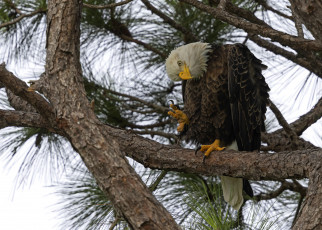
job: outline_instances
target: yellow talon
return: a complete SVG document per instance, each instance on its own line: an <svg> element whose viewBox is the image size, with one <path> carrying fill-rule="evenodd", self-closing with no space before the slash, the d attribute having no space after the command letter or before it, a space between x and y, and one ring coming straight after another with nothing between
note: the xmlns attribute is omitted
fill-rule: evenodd
<svg viewBox="0 0 322 230"><path fill-rule="evenodd" d="M186 63L184 63L184 67L183 71L179 73L179 77L184 80L188 80L193 78L192 77L189 70L188 65L187 67Z"/></svg>
<svg viewBox="0 0 322 230"><path fill-rule="evenodd" d="M177 119L179 123L178 128L177 126L177 131L180 132L182 132L184 129L184 125L189 123L189 120L186 114L182 111L177 108L174 104L170 104L170 106L173 110L174 111L169 111L168 114L169 115Z"/></svg>
<svg viewBox="0 0 322 230"><path fill-rule="evenodd" d="M203 152L205 152L205 157L208 157L212 151L221 151L225 149L225 147L220 147L220 141L221 140L217 139L210 145L202 145L200 150Z"/></svg>

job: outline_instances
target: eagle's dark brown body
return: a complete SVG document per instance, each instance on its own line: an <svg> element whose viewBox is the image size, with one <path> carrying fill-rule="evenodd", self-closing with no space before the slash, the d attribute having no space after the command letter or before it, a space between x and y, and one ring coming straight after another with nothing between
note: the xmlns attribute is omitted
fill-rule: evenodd
<svg viewBox="0 0 322 230"><path fill-rule="evenodd" d="M196 142L200 144L210 144L216 139L220 139L222 146L228 146L236 139L238 146L238 150L245 150L252 151L260 148L260 133L264 128L264 122L269 89L260 71L264 67L258 59L250 52L246 46L239 44L233 45L213 46L208 58L207 69L203 76L198 79L193 79L183 82L184 111L190 120L183 135L186 140Z"/></svg>

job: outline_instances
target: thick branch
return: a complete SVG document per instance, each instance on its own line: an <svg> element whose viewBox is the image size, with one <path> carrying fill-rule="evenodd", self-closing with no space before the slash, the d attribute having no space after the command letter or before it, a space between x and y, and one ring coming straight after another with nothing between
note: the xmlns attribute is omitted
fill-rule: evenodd
<svg viewBox="0 0 322 230"><path fill-rule="evenodd" d="M34 107L40 114L49 119L54 117L54 112L52 107L43 97L38 94L34 92L30 92L27 90L28 88L27 84L23 81L18 78L12 73L7 70L5 66L5 62L0 65L0 82L4 84L8 89L21 98L26 101Z"/></svg>
<svg viewBox="0 0 322 230"><path fill-rule="evenodd" d="M62 126L75 150L79 153L88 169L95 178L99 186L116 208L121 211L126 220L132 229L168 229L175 230L179 228L169 213L153 195L119 150L119 146L124 144L114 140L106 131L95 115L87 99L82 78L82 70L80 62L80 54L79 50L80 44L80 21L81 11L80 1L76 0L63 1L59 0L48 1L47 36L47 45L46 69L48 97L60 117L66 125Z"/></svg>
<svg viewBox="0 0 322 230"><path fill-rule="evenodd" d="M293 8L295 12L302 20L301 20L310 31L316 40L320 42L321 45L322 43L321 33L322 29L322 4L320 0L312 0L308 1L296 0L290 0L291 5L295 7Z"/></svg>
<svg viewBox="0 0 322 230"><path fill-rule="evenodd" d="M22 99L18 96L17 96L8 89L6 87L6 91L8 99L8 100L10 104L15 110L19 111L30 112L37 113L37 110L26 101Z"/></svg>
<svg viewBox="0 0 322 230"><path fill-rule="evenodd" d="M53 127L49 124L47 120L43 118L40 114L36 113L20 111L6 110L0 110L0 129L12 126L19 127L27 127L44 128L50 131L51 132L56 133L60 135L65 136L65 134L57 127Z"/></svg>
<svg viewBox="0 0 322 230"><path fill-rule="evenodd" d="M106 125L107 132L121 144L120 149L123 153L144 165L146 167L159 169L202 174L205 175L225 175L237 177L242 177L254 180L279 180L289 178L303 178L308 177L308 167L316 160L320 159L321 149L305 150L298 151L277 153L273 154L252 152L222 151L214 153L203 163L201 154L195 156L193 150L185 149L178 146L173 146L163 145L154 141L132 134L128 131L124 131L119 129L113 129Z"/></svg>
<svg viewBox="0 0 322 230"><path fill-rule="evenodd" d="M203 11L208 13L217 19L221 20L234 26L242 29L246 31L247 33L258 34L262 36L270 38L274 41L276 41L285 46L288 46L297 51L305 50L318 51L322 50L322 45L314 40L309 40L296 37L298 36L293 36L286 33L275 30L269 27L249 22L244 19L231 14L221 9L217 9L206 5L198 1L194 0L179 0L194 6L199 9Z"/></svg>

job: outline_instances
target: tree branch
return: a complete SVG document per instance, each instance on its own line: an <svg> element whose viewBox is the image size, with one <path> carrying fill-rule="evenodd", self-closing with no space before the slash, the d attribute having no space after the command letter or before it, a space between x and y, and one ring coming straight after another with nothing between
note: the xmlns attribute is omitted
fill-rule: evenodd
<svg viewBox="0 0 322 230"><path fill-rule="evenodd" d="M5 63L1 63L3 64L0 64L0 82L4 84L6 88L13 92L13 93L29 103L30 104L42 115L48 119L52 118L53 120L55 116L54 111L51 105L40 95L35 92L30 92L28 91L28 87L26 83L18 78L12 73L7 70L5 66Z"/></svg>
<svg viewBox="0 0 322 230"><path fill-rule="evenodd" d="M27 17L31 17L39 13L45 13L46 11L47 10L39 9L32 12L33 13L26 14L22 14L18 17L14 19L11 21L0 24L0 29L4 27L6 27L10 25L14 24L20 21L24 18Z"/></svg>
<svg viewBox="0 0 322 230"><path fill-rule="evenodd" d="M321 62L316 61L316 59L312 57L311 56L310 61L308 61L304 58L301 57L290 51L288 51L268 41L263 39L256 35L252 33L247 34L251 40L260 46L267 49L276 54L280 55L309 70L315 73L318 77L322 78L322 66Z"/></svg>
<svg viewBox="0 0 322 230"><path fill-rule="evenodd" d="M146 101L137 97L122 93L113 90L107 89L106 90L107 92L123 97L125 97L131 99L132 101L136 101L148 106L157 110L161 112L165 112L169 111L169 108L155 104L156 103Z"/></svg>
<svg viewBox="0 0 322 230"><path fill-rule="evenodd" d="M44 128L51 132L56 133L60 135L65 136L65 134L57 127L53 127L49 124L47 120L43 118L40 114L31 112L20 111L6 110L0 110L0 129L12 126L19 127L27 127Z"/></svg>
<svg viewBox="0 0 322 230"><path fill-rule="evenodd" d="M181 2L185 2L196 7L197 8L211 15L215 18L221 20L234 26L242 29L246 31L247 33L258 34L262 36L270 38L274 41L276 41L285 46L288 46L295 50L299 53L303 50L319 51L322 50L322 45L314 40L303 39L296 36L290 35L286 33L278 31L266 26L260 25L247 21L244 19L231 14L221 9L217 9L206 5L198 1L194 0L180 0Z"/></svg>
<svg viewBox="0 0 322 230"><path fill-rule="evenodd" d="M145 48L148 50L149 50L157 54L164 59L168 58L167 57L167 54L162 53L161 51L148 44L141 41L137 39L127 36L123 34L119 35L116 36L118 36L122 39L126 41L132 42L144 47Z"/></svg>
<svg viewBox="0 0 322 230"><path fill-rule="evenodd" d="M10 104L15 110L19 111L30 112L37 113L37 110L26 101L17 96L8 89L6 87L6 91L8 99L8 100Z"/></svg>
<svg viewBox="0 0 322 230"><path fill-rule="evenodd" d="M299 138L295 132L290 126L287 122L282 114L275 104L269 99L270 106L269 104L269 106L271 110L272 110L276 117L279 123L283 128L286 133L289 137L293 144L294 149L296 149L299 144Z"/></svg>
<svg viewBox="0 0 322 230"><path fill-rule="evenodd" d="M288 190L300 193L303 197L306 195L307 189L308 188L304 187L301 185L295 180L293 180L293 183L282 179L280 187L276 190L268 194L262 193L255 196L254 195L254 199L258 201L265 200L269 200L278 197L280 194L286 190Z"/></svg>
<svg viewBox="0 0 322 230"><path fill-rule="evenodd" d="M262 136L262 141L268 144L268 146L262 148L262 150L280 151L286 151L292 149L290 145L289 139L285 132L286 131L282 128L270 133L262 133L261 138ZM298 137L309 127L322 117L322 97L310 111L303 115L297 120L290 124L291 129L295 132ZM309 142L299 138L299 142L300 146L298 146L298 149L317 148Z"/></svg>
<svg viewBox="0 0 322 230"><path fill-rule="evenodd" d="M153 13L157 15L162 19L164 20L164 22L181 32L186 35L186 40L185 42L187 43L199 41L199 39L190 31L181 25L177 23L172 19L153 6L148 0L141 0L146 7Z"/></svg>
<svg viewBox="0 0 322 230"><path fill-rule="evenodd" d="M124 5L134 0L126 0L118 3L114 3L105 5L95 5L84 3L83 4L84 7L95 9L107 9L114 8L118 6Z"/></svg>
<svg viewBox="0 0 322 230"><path fill-rule="evenodd" d="M322 116L322 96L319 100L311 110L289 125L295 131L298 136L302 135L303 132L309 127L313 124L317 122ZM275 130L274 134L276 132Z"/></svg>
<svg viewBox="0 0 322 230"><path fill-rule="evenodd" d="M283 17L288 19L293 20L293 17L292 17L281 12L268 5L266 1L262 0L256 0L254 1L258 3L262 6L263 6L264 9L271 11L276 14Z"/></svg>
<svg viewBox="0 0 322 230"><path fill-rule="evenodd" d="M253 180L277 180L289 178L304 178L309 176L308 167L320 158L321 149L303 150L288 152L277 153L273 154L252 152L224 151L219 151L213 154L203 163L201 154L195 155L194 150L184 149L178 146L173 146L163 145L154 141L132 134L128 131L124 131L120 129L116 129L106 126L105 128L108 133L120 143L120 150L125 154L149 168L165 170L170 170L208 175L224 175L237 177L241 177Z"/></svg>

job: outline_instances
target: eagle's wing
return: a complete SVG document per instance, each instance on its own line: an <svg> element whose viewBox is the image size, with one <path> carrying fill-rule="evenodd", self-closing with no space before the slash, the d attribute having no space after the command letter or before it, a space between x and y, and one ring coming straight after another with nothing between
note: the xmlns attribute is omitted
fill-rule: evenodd
<svg viewBox="0 0 322 230"><path fill-rule="evenodd" d="M258 150L260 147L261 136L260 138L261 131L265 130L264 122L265 118L266 106L268 103L268 94L269 88L261 72L263 68L266 69L265 65L261 64L261 61L252 54L247 47L241 44L237 44L229 47L228 54L228 86L230 101L231 113L235 136L240 151L249 151Z"/></svg>

